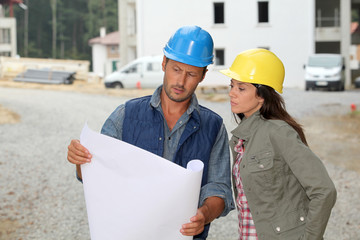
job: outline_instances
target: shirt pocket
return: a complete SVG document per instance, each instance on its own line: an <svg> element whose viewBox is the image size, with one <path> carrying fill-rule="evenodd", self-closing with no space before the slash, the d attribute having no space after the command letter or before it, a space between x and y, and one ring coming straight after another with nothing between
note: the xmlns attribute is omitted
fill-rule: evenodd
<svg viewBox="0 0 360 240"><path fill-rule="evenodd" d="M249 156L248 165L248 171L251 173L262 172L270 169L273 168L273 163L274 165L273 158L273 152L270 150L267 150L252 154Z"/></svg>

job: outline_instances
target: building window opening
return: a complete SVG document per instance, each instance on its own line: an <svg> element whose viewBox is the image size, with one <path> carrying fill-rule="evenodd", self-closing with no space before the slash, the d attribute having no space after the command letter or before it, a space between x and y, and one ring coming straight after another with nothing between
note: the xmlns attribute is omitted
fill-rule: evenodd
<svg viewBox="0 0 360 240"><path fill-rule="evenodd" d="M215 49L215 65L220 66L226 65L225 64L225 53L224 55L225 50L223 49Z"/></svg>
<svg viewBox="0 0 360 240"><path fill-rule="evenodd" d="M224 3L214 3L214 23L217 24L223 24L224 22Z"/></svg>
<svg viewBox="0 0 360 240"><path fill-rule="evenodd" d="M258 22L261 23L268 23L269 21L269 2L267 1L259 1L258 4Z"/></svg>
<svg viewBox="0 0 360 240"><path fill-rule="evenodd" d="M7 44L11 43L10 36L10 29L0 29L0 43L3 44Z"/></svg>

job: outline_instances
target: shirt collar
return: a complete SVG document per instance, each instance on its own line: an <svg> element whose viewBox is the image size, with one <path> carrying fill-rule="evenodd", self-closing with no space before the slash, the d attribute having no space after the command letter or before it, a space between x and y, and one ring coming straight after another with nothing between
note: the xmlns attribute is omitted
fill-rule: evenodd
<svg viewBox="0 0 360 240"><path fill-rule="evenodd" d="M159 107L161 102L160 95L160 94L162 90L162 85L158 87L153 94L150 101L151 106L155 107L153 108L157 108Z"/></svg>
<svg viewBox="0 0 360 240"><path fill-rule="evenodd" d="M157 108L160 106L161 102L160 94L161 94L162 89L163 85L162 85L158 87L153 94L150 101L151 106L155 107L153 108ZM197 112L200 112L199 107L198 101L196 96L194 93L191 98L190 104L187 110L187 114L189 115L195 110L197 110Z"/></svg>

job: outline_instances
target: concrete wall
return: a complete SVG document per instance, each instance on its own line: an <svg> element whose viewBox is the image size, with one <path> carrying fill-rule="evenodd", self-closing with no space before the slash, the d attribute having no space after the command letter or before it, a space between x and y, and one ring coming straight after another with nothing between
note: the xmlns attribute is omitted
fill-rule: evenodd
<svg viewBox="0 0 360 240"><path fill-rule="evenodd" d="M105 45L99 44L95 44L93 45L92 46L92 71L96 74L101 77L105 77L104 76L106 72L105 64L107 60L107 50Z"/></svg>

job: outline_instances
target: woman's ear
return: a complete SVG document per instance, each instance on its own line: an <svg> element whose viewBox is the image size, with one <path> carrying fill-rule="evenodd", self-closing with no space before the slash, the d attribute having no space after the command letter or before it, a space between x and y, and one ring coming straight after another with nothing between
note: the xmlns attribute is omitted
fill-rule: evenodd
<svg viewBox="0 0 360 240"><path fill-rule="evenodd" d="M260 103L262 106L264 102L264 98L260 97L261 96L256 96L256 98L257 98L259 103Z"/></svg>

